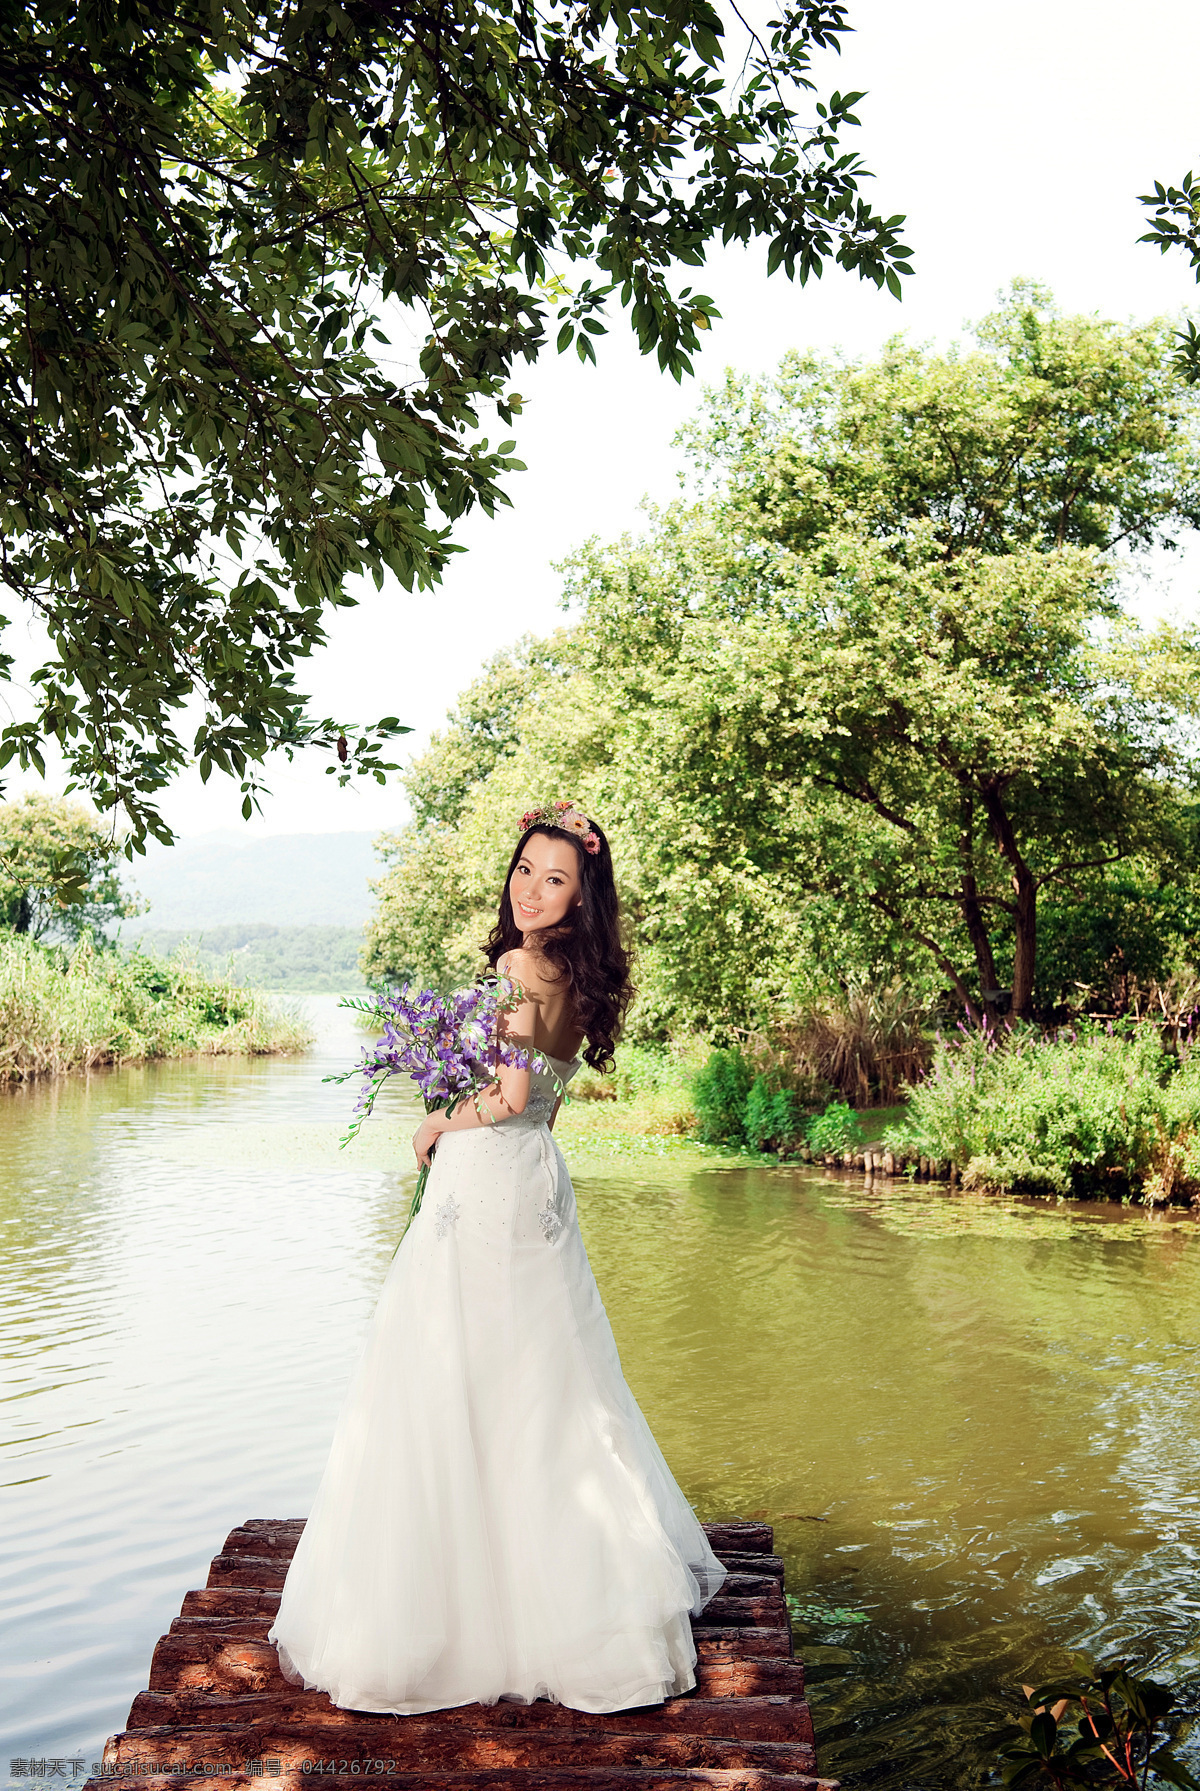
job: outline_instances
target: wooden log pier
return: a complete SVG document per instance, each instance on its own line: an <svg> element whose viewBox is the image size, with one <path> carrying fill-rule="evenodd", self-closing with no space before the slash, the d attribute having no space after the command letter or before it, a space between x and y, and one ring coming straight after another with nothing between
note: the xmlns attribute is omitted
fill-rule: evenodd
<svg viewBox="0 0 1200 1791"><path fill-rule="evenodd" d="M101 1775L88 1780L83 1791L166 1791L183 1778L215 1778L242 1791L315 1791L322 1778L382 1779L394 1791L685 1791L688 1785L718 1791L836 1791L836 1781L819 1779L802 1663L793 1658L782 1571L769 1524L740 1521L705 1526L712 1547L729 1571L724 1587L692 1626L698 1653L696 1688L661 1705L597 1716L552 1703L470 1705L410 1717L336 1708L325 1693L301 1691L283 1679L268 1633L304 1520L251 1520L233 1530L210 1566L207 1587L186 1593L180 1613L154 1650L147 1689L134 1697L126 1727L105 1744Z"/></svg>

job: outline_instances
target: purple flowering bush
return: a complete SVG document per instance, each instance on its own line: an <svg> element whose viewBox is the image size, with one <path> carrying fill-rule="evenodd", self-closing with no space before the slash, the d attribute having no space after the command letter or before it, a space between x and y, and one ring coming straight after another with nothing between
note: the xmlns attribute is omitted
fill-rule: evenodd
<svg viewBox="0 0 1200 1791"><path fill-rule="evenodd" d="M501 1037L500 1021L526 998L521 985L511 978L499 976L444 997L431 990L410 991L409 984L388 995L346 1000L339 1004L378 1018L384 1030L372 1048L363 1048L361 1062L344 1072L323 1079L340 1083L358 1075L362 1083L342 1146L352 1141L371 1112L378 1092L390 1075L410 1076L420 1090L428 1113L441 1109L452 1113L459 1103L495 1081L500 1066L535 1070L552 1069L543 1055ZM419 1211L429 1167L421 1167L412 1213Z"/></svg>

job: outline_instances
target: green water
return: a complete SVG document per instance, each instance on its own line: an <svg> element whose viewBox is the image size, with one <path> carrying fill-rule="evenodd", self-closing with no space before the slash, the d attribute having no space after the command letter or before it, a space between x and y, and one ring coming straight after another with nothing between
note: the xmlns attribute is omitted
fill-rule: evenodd
<svg viewBox="0 0 1200 1791"><path fill-rule="evenodd" d="M983 1200L900 1186L883 1192L805 1172L742 1168L688 1152L646 1157L579 1151L572 1158L584 1232L629 1378L676 1474L704 1518L761 1513L775 1523L811 1684L823 1770L850 1786L957 1787L984 1782L976 1738L993 1724L1013 1683L1059 1665L1070 1647L1131 1654L1200 1699L1200 1357L1200 1237L1191 1218ZM354 1354L402 1226L411 1185L404 1144L416 1115L398 1090L347 1153L336 1148L348 1097L319 1078L358 1052L345 1018L321 1002L319 1048L303 1060L162 1065L60 1083L0 1097L0 1249L3 1253L4 1495L0 1651L5 1692L0 1755L95 1757L145 1681L152 1646L234 1522L307 1510Z"/></svg>

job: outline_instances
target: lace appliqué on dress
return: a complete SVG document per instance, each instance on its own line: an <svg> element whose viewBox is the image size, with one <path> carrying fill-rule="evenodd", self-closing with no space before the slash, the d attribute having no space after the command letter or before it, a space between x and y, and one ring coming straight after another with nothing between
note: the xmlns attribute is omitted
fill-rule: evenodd
<svg viewBox="0 0 1200 1791"><path fill-rule="evenodd" d="M563 1227L563 1220L553 1205L549 1205L539 1213L539 1222L545 1238L548 1243L553 1243L562 1231Z"/></svg>
<svg viewBox="0 0 1200 1791"><path fill-rule="evenodd" d="M460 1215L460 1210L456 1202L451 1197L447 1196L437 1210L435 1218L435 1233L439 1240L444 1239L450 1228L457 1220Z"/></svg>

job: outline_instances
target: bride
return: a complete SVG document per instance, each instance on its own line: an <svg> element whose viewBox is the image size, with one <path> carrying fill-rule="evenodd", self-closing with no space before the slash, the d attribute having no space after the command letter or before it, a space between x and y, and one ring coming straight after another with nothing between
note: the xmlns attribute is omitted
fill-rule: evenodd
<svg viewBox="0 0 1200 1791"><path fill-rule="evenodd" d="M271 1634L284 1676L350 1709L408 1714L476 1702L547 1699L597 1713L659 1702L694 1686L696 1654L690 1624L726 1577L623 1378L615 1343L580 1235L571 1180L551 1132L563 1088L583 1061L606 1068L631 992L609 847L601 828L563 801L524 816L486 953L492 966L520 982L524 1001L502 1024L514 1043L533 1047L553 1069L502 1068L474 1104L426 1117L412 1140L418 1163L433 1162L425 1196L390 1266L335 1429L326 1470L291 1564Z"/></svg>

